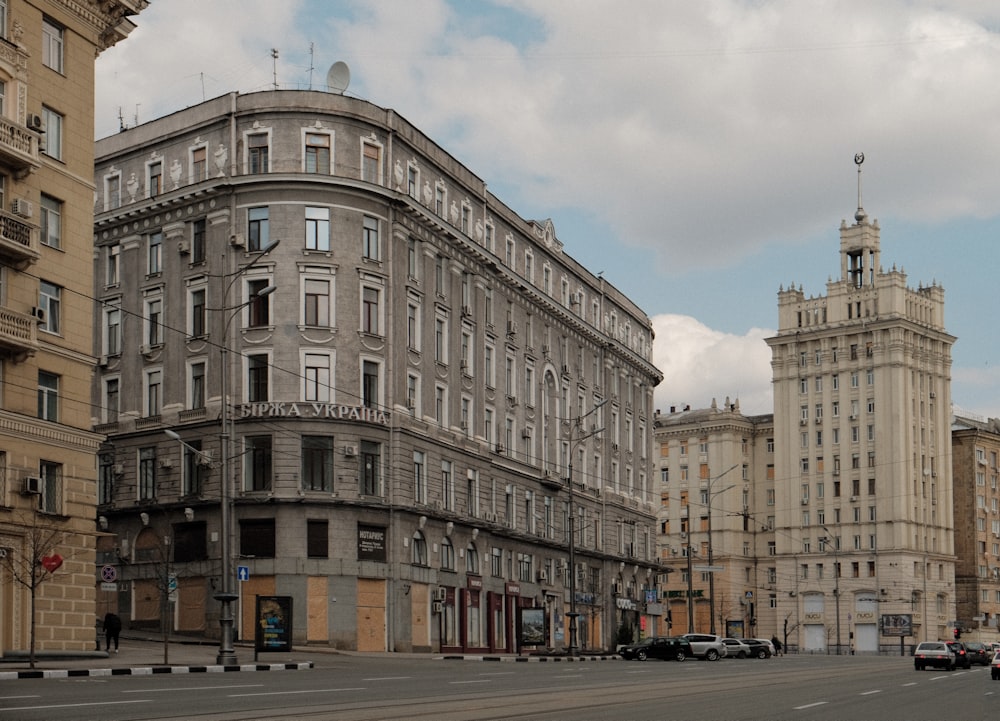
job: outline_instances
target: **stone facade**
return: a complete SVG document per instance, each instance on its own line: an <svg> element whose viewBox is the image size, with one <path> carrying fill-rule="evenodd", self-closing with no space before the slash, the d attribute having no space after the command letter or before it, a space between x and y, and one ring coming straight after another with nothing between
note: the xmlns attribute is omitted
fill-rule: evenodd
<svg viewBox="0 0 1000 721"><path fill-rule="evenodd" d="M146 0L94 3L6 1L0 14L0 77L4 90L0 142L0 379L0 652L31 647L33 610L36 651L93 649L95 633L94 565L96 484L95 455L102 438L92 432L89 402L93 366L91 293L91 247L94 92L94 60L97 54L126 36L134 26L128 18L145 8ZM64 559L43 574L38 562L43 557Z"/></svg>
<svg viewBox="0 0 1000 721"><path fill-rule="evenodd" d="M638 627L641 615L659 613L643 592L655 586L657 567L650 454L651 397L661 374L651 365L651 321L626 296L568 256L550 221L523 220L488 191L484 182L396 113L344 95L309 91L276 91L221 97L98 141L95 239L99 372L93 393L94 425L109 438L101 453L101 517L111 536L97 561L120 569L122 582L100 602L120 610L128 625L158 627L166 617L173 630L215 634L221 551L220 478L231 472L234 561L246 578L238 583L241 636L253 629L253 597L277 594L293 597L296 641L363 650L514 649L518 608L545 610L545 646L566 646L565 615L574 604L581 615L580 646L607 647L619 625ZM576 512L577 597L570 604L567 566L570 475Z"/></svg>

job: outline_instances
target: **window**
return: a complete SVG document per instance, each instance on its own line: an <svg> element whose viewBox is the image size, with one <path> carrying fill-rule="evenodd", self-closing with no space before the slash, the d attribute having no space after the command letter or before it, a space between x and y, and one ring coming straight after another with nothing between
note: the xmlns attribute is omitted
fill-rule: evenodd
<svg viewBox="0 0 1000 721"><path fill-rule="evenodd" d="M442 318L435 318L435 360L440 363L445 363L447 360L447 328L446 321Z"/></svg>
<svg viewBox="0 0 1000 721"><path fill-rule="evenodd" d="M114 286L119 284L120 258L121 246L117 244L107 247L106 266L106 286Z"/></svg>
<svg viewBox="0 0 1000 721"><path fill-rule="evenodd" d="M413 451L413 481L414 503L427 504L427 483L426 472L425 453L421 451Z"/></svg>
<svg viewBox="0 0 1000 721"><path fill-rule="evenodd" d="M190 162L191 164L191 182L194 183L207 179L207 146L200 146L191 150Z"/></svg>
<svg viewBox="0 0 1000 721"><path fill-rule="evenodd" d="M329 524L327 520L309 519L307 523L307 557L312 558L327 558L329 555Z"/></svg>
<svg viewBox="0 0 1000 721"><path fill-rule="evenodd" d="M410 197L416 199L418 198L419 184L419 170L413 165L408 163L407 168L407 192Z"/></svg>
<svg viewBox="0 0 1000 721"><path fill-rule="evenodd" d="M42 244L57 249L61 247L61 226L62 202L50 196L43 193L40 201L41 215L41 225L40 238Z"/></svg>
<svg viewBox="0 0 1000 721"><path fill-rule="evenodd" d="M417 305L410 303L407 306L407 342L408 348L419 351L420 347L419 318L419 309Z"/></svg>
<svg viewBox="0 0 1000 721"><path fill-rule="evenodd" d="M365 360L362 364L362 403L364 407L373 408L379 406L379 365L372 361Z"/></svg>
<svg viewBox="0 0 1000 721"><path fill-rule="evenodd" d="M62 154L63 116L59 113L49 108L42 106L42 114L46 140L44 148L44 154L56 160L62 160Z"/></svg>
<svg viewBox="0 0 1000 721"><path fill-rule="evenodd" d="M157 197L163 192L162 161L154 161L147 164L147 179L148 197L153 198Z"/></svg>
<svg viewBox="0 0 1000 721"><path fill-rule="evenodd" d="M416 240L410 238L407 243L408 261L408 278L412 280L419 280L419 249Z"/></svg>
<svg viewBox="0 0 1000 721"><path fill-rule="evenodd" d="M445 217L447 204L447 194L446 187L440 183L436 183L434 192L435 213L440 217Z"/></svg>
<svg viewBox="0 0 1000 721"><path fill-rule="evenodd" d="M106 378L104 385L104 421L111 423L117 421L120 407L120 382L118 378Z"/></svg>
<svg viewBox="0 0 1000 721"><path fill-rule="evenodd" d="M55 334L60 333L61 328L60 315L61 287L44 280L39 280L39 307L44 316L38 326L39 330Z"/></svg>
<svg viewBox="0 0 1000 721"><path fill-rule="evenodd" d="M163 339L162 336L163 323L162 310L162 299L158 298L152 298L146 300L145 307L145 320L146 328L145 336L147 345L154 346L162 344Z"/></svg>
<svg viewBox="0 0 1000 721"><path fill-rule="evenodd" d="M427 545L426 540L422 532L418 530L413 533L411 548L412 552L411 560L414 565L424 566L428 565Z"/></svg>
<svg viewBox="0 0 1000 721"><path fill-rule="evenodd" d="M190 319L189 333L191 337L200 337L206 335L206 289L200 288L189 291Z"/></svg>
<svg viewBox="0 0 1000 721"><path fill-rule="evenodd" d="M269 137L267 133L255 133L247 135L248 164L247 171L250 174L260 174L269 172Z"/></svg>
<svg viewBox="0 0 1000 721"><path fill-rule="evenodd" d="M466 550L466 573L473 575L480 575L480 570L479 557L477 549L474 543L470 542Z"/></svg>
<svg viewBox="0 0 1000 721"><path fill-rule="evenodd" d="M304 172L316 174L330 174L331 170L330 136L326 134L306 133L305 142L304 165Z"/></svg>
<svg viewBox="0 0 1000 721"><path fill-rule="evenodd" d="M264 519L240 519L239 524L239 552L241 556L255 558L274 558L276 548L275 525L274 518Z"/></svg>
<svg viewBox="0 0 1000 721"><path fill-rule="evenodd" d="M202 439L192 439L184 442L183 461L183 495L194 496L201 494L210 472L209 466L206 462L207 458L202 452Z"/></svg>
<svg viewBox="0 0 1000 721"><path fill-rule="evenodd" d="M248 327L264 327L270 325L270 294L262 294L265 289L269 287L269 279L265 278L247 280L247 295L249 299L248 308Z"/></svg>
<svg viewBox="0 0 1000 721"><path fill-rule="evenodd" d="M267 354L256 354L247 356L247 369L248 373L247 380L247 397L249 402L263 402L269 400L268 385L269 366Z"/></svg>
<svg viewBox="0 0 1000 721"><path fill-rule="evenodd" d="M104 210L113 210L121 207L121 175L120 173L104 177L105 193L105 201Z"/></svg>
<svg viewBox="0 0 1000 721"><path fill-rule="evenodd" d="M139 449L138 474L138 500L152 500L156 498L156 447L143 447Z"/></svg>
<svg viewBox="0 0 1000 721"><path fill-rule="evenodd" d="M448 537L443 537L441 544L441 570L455 571L455 552L454 547L451 541Z"/></svg>
<svg viewBox="0 0 1000 721"><path fill-rule="evenodd" d="M206 222L203 218L192 222L191 253L191 263L204 263L206 256Z"/></svg>
<svg viewBox="0 0 1000 721"><path fill-rule="evenodd" d="M59 421L58 414L59 376L54 374L38 370L38 398L37 417L41 419L55 422Z"/></svg>
<svg viewBox="0 0 1000 721"><path fill-rule="evenodd" d="M363 495L376 496L381 495L381 469L380 444L372 441L361 441L360 447L361 463L361 478L360 491Z"/></svg>
<svg viewBox="0 0 1000 721"><path fill-rule="evenodd" d="M144 405L144 416L149 417L157 416L161 413L162 397L162 371L157 369L145 371L144 378L145 388Z"/></svg>
<svg viewBox="0 0 1000 721"><path fill-rule="evenodd" d="M375 335L379 335L379 290L371 287L363 287L362 292L362 331L369 334Z"/></svg>
<svg viewBox="0 0 1000 721"><path fill-rule="evenodd" d="M303 396L306 401L325 402L331 402L330 372L331 360L329 354L306 353L304 357L303 390Z"/></svg>
<svg viewBox="0 0 1000 721"><path fill-rule="evenodd" d="M97 501L99 505L109 503L113 500L114 482L114 453L100 453L98 457L98 497Z"/></svg>
<svg viewBox="0 0 1000 721"><path fill-rule="evenodd" d="M303 490L333 492L333 485L334 439L329 436L303 436L301 446L301 481Z"/></svg>
<svg viewBox="0 0 1000 721"><path fill-rule="evenodd" d="M8 36L7 28L8 8L7 9L8 0L0 0L0 37L6 39Z"/></svg>
<svg viewBox="0 0 1000 721"><path fill-rule="evenodd" d="M304 283L304 297L303 306L304 316L303 320L305 325L317 327L330 327L330 304L331 298L330 281L325 279L305 278Z"/></svg>
<svg viewBox="0 0 1000 721"><path fill-rule="evenodd" d="M306 206L305 211L305 249L310 250L329 252L330 248L330 213L329 208L311 207Z"/></svg>
<svg viewBox="0 0 1000 721"><path fill-rule="evenodd" d="M364 141L362 144L362 161L361 168L363 181L376 184L380 182L381 158L381 147Z"/></svg>
<svg viewBox="0 0 1000 721"><path fill-rule="evenodd" d="M247 247L249 251L259 251L266 248L270 245L269 234L269 207L255 207L248 209L248 232Z"/></svg>
<svg viewBox="0 0 1000 721"><path fill-rule="evenodd" d="M441 465L441 473L442 503L445 509L455 511L455 491L453 471L453 465L451 461L447 460L442 460Z"/></svg>
<svg viewBox="0 0 1000 721"><path fill-rule="evenodd" d="M147 239L147 275L155 275L162 272L162 260L163 234L160 232L156 232L149 235Z"/></svg>
<svg viewBox="0 0 1000 721"><path fill-rule="evenodd" d="M380 260L379 235L379 223L378 219L370 216L364 216L363 223L363 257L367 259L376 261Z"/></svg>
<svg viewBox="0 0 1000 721"><path fill-rule="evenodd" d="M245 488L249 491L266 491L271 489L272 481L272 436L250 436L245 438L246 452L244 460L245 464Z"/></svg>
<svg viewBox="0 0 1000 721"><path fill-rule="evenodd" d="M189 408L196 409L205 407L205 398L206 364L203 360L190 363L188 372L189 378L188 384L189 392Z"/></svg>
<svg viewBox="0 0 1000 721"><path fill-rule="evenodd" d="M60 73L64 72L64 29L47 18L42 19L42 61L43 65Z"/></svg>

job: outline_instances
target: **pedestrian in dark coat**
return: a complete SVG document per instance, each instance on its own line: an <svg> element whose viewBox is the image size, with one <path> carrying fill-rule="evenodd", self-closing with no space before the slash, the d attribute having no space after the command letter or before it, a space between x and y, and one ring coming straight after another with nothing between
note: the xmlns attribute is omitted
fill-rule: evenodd
<svg viewBox="0 0 1000 721"><path fill-rule="evenodd" d="M775 650L775 655L780 656L782 651L782 645L779 639L775 635L771 640L773 646Z"/></svg>
<svg viewBox="0 0 1000 721"><path fill-rule="evenodd" d="M115 653L119 652L119 637L122 626L119 616L109 611L104 617L103 626L106 637L106 651L110 652L112 642L113 640Z"/></svg>

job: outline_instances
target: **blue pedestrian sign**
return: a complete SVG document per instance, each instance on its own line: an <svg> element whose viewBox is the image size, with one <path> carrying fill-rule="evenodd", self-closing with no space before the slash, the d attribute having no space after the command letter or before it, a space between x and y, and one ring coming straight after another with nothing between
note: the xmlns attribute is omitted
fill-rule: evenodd
<svg viewBox="0 0 1000 721"><path fill-rule="evenodd" d="M250 577L250 571L249 567L245 566L237 566L237 575L239 582L248 581Z"/></svg>

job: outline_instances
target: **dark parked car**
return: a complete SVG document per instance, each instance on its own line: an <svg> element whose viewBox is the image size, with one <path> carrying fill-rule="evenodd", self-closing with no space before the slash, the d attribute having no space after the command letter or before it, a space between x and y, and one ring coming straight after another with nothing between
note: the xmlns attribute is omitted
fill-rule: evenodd
<svg viewBox="0 0 1000 721"><path fill-rule="evenodd" d="M966 650L964 643L956 641L951 642L946 642L949 647L954 653L956 657L955 666L967 669L971 669L971 660Z"/></svg>
<svg viewBox="0 0 1000 721"><path fill-rule="evenodd" d="M978 664L984 666L990 665L992 655L985 644L977 642L968 642L964 644L971 664Z"/></svg>
<svg viewBox="0 0 1000 721"><path fill-rule="evenodd" d="M742 642L750 647L749 657L752 658L763 659L770 658L773 654L770 648L770 644L764 641L757 639L741 639Z"/></svg>
<svg viewBox="0 0 1000 721"><path fill-rule="evenodd" d="M650 637L636 644L624 646L618 651L623 659L644 661L648 659L656 659L682 661L693 655L690 643L687 639L676 637Z"/></svg>
<svg viewBox="0 0 1000 721"><path fill-rule="evenodd" d="M956 657L954 652L948 643L937 641L935 642L921 642L914 651L914 664L915 670L920 671L927 667L940 668L950 671L954 670Z"/></svg>
<svg viewBox="0 0 1000 721"><path fill-rule="evenodd" d="M996 680L1000 679L1000 652L996 652L993 657L991 664L991 676L992 680Z"/></svg>

